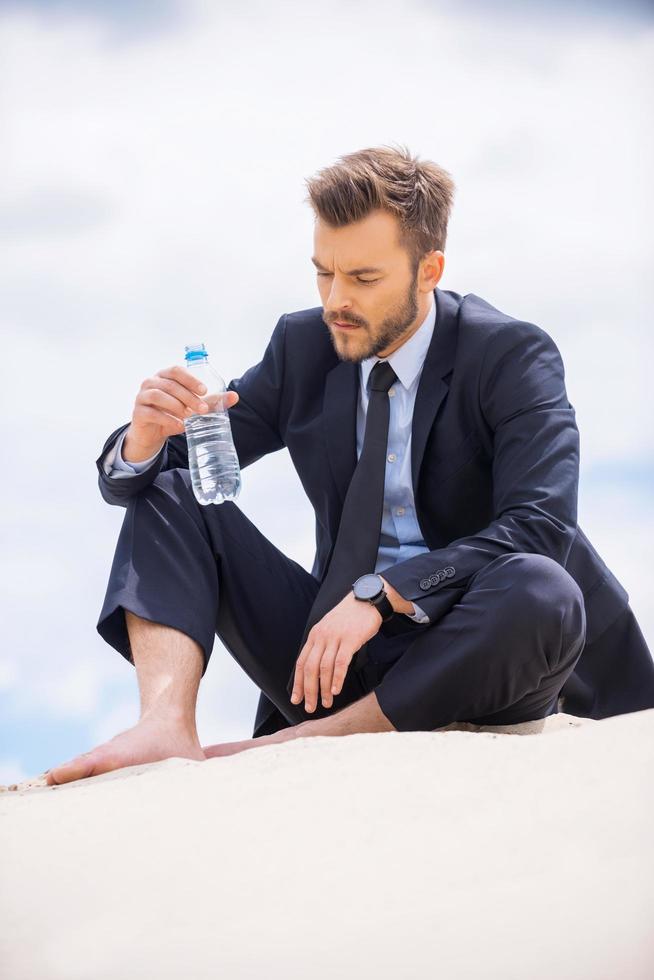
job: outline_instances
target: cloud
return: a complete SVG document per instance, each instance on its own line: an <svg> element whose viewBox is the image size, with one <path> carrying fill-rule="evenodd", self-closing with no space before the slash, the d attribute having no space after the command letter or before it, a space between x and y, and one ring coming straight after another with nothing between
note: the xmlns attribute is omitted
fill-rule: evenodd
<svg viewBox="0 0 654 980"><path fill-rule="evenodd" d="M496 22L515 24L538 24L539 28L547 27L559 32L564 23L567 30L573 27L579 30L593 28L598 30L617 29L629 30L654 21L654 9L650 0L630 0L617 4L612 0L424 0L427 6L431 7L436 14L445 11L456 11L460 17L474 17L485 23L491 18Z"/></svg>
<svg viewBox="0 0 654 980"><path fill-rule="evenodd" d="M0 237L11 241L32 240L42 237L60 237L94 230L111 219L113 212L112 202L102 195L73 186L67 188L35 187L13 196L11 200L0 200Z"/></svg>
<svg viewBox="0 0 654 980"><path fill-rule="evenodd" d="M148 39L161 32L178 28L184 21L184 4L179 0L0 0L0 14L24 16L29 14L38 19L45 29L56 29L70 23L82 22L91 27L95 25L104 29L107 39L120 42Z"/></svg>

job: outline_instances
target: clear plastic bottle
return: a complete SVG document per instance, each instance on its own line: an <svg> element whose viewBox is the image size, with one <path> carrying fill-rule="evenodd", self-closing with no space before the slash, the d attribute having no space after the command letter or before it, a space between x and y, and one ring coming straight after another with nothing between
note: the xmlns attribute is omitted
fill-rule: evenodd
<svg viewBox="0 0 654 980"><path fill-rule="evenodd" d="M194 494L201 505L219 504L237 497L241 488L241 477L239 461L233 442L228 410L224 406L226 387L224 381L210 365L204 343L185 345L185 368L197 377L206 387L206 392L200 396L210 406L207 412L193 414L184 420L188 449L189 466Z"/></svg>

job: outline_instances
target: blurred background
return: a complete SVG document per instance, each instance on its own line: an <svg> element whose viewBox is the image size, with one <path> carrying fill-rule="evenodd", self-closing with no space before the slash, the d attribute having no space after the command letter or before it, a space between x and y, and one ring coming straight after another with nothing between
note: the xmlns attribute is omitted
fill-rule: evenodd
<svg viewBox="0 0 654 980"><path fill-rule="evenodd" d="M563 355L568 393L582 435L578 522L626 589L650 647L654 651L651 548L654 536L651 286L652 227L654 13L652 2L498 2L463 0L220 3L207 0L0 0L0 315L2 323L2 637L0 656L0 783L19 782L106 740L139 720L135 670L95 632L124 510L101 500L95 461L109 432L129 420L142 379L183 359L184 345L201 339L226 383L259 360L280 314L319 305L311 254L313 225L303 181L342 154L368 146L397 142L450 170L457 187L441 288L477 294L508 314L535 322L552 336ZM314 552L313 513L285 449L245 469L238 505L276 545L310 571ZM198 728L202 744L251 737L258 692L217 639L199 697Z"/></svg>

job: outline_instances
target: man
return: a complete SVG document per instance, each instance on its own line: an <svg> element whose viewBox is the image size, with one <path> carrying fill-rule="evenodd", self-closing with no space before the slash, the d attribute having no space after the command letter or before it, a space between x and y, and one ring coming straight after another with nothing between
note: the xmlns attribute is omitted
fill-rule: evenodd
<svg viewBox="0 0 654 980"><path fill-rule="evenodd" d="M281 316L261 361L229 385L226 405L241 466L286 446L316 515L316 556L311 574L275 548L231 500L217 506L199 506L192 492L183 419L208 408L192 374L176 366L143 381L130 421L111 434L96 462L103 499L126 509L97 631L135 666L142 700L139 724L48 774L50 784L173 756L201 759L300 736L436 729L458 721L500 725L541 718L560 709L595 718L654 706L654 664L623 589L577 525L579 437L558 348L542 328L506 315L476 296L439 289L454 184L442 168L386 146L349 154L309 182L309 200L315 212L314 262L322 306ZM217 635L261 691L253 739L201 748L195 725L195 699Z"/></svg>

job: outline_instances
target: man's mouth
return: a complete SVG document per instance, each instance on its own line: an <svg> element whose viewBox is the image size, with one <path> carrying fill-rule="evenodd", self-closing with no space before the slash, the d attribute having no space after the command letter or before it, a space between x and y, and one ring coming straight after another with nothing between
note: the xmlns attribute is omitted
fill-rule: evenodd
<svg viewBox="0 0 654 980"><path fill-rule="evenodd" d="M334 326L340 329L344 329L349 330L358 329L358 325L351 324L338 321L334 321Z"/></svg>

